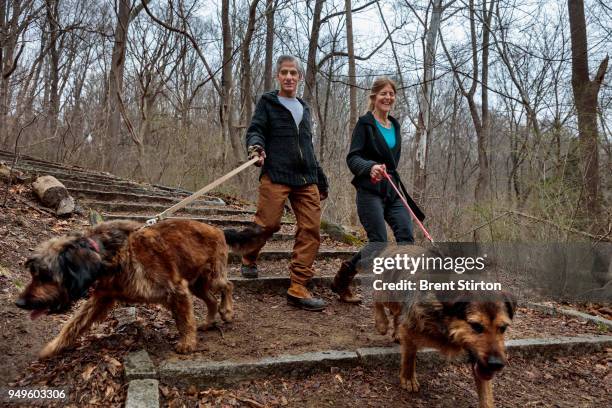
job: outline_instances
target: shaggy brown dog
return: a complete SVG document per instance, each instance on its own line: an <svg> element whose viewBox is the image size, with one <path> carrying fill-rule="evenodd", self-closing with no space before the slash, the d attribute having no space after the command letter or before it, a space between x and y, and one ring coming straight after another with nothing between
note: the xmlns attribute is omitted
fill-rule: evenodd
<svg viewBox="0 0 612 408"><path fill-rule="evenodd" d="M180 354L194 351L196 344L196 325L190 292L204 301L208 310L204 329L213 324L218 310L223 321L232 321L232 283L227 280L226 271L229 247L240 253L248 250L266 236L258 225L240 231L219 229L193 220L166 220L144 229L140 223L128 221L114 221L102 223L84 232L53 239L40 245L26 263L30 271L32 280L16 302L17 307L32 310L32 318L48 313L61 313L67 311L75 301L90 293L89 299L64 326L58 336L44 347L40 354L42 358L54 355L71 345L95 322L103 319L118 301L162 304L172 312L180 337L176 349ZM221 292L220 308L214 295Z"/></svg>
<svg viewBox="0 0 612 408"><path fill-rule="evenodd" d="M450 357L467 351L476 384L479 398L479 406L489 408L494 406L491 380L496 372L500 371L507 362L504 334L512 320L516 305L514 300L506 293L491 293L477 295L472 292L457 292L457 296L447 292L415 292L398 301L397 293L393 294L388 291L374 291L376 328L382 334L386 334L389 327L389 322L385 309L389 310L393 320L393 335L401 344L400 385L411 392L418 392L419 386L416 376L416 355L420 348L431 347ZM381 257L392 257L398 254L406 254L411 257L437 257L442 255L438 252L415 246L403 246L382 254ZM400 270L391 270L384 273L384 281L389 282L398 282L401 277Z"/></svg>

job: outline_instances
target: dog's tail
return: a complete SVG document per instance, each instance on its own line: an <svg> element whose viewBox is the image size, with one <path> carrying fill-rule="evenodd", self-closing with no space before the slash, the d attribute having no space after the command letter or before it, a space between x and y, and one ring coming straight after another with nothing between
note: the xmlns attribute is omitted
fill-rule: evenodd
<svg viewBox="0 0 612 408"><path fill-rule="evenodd" d="M239 231L235 229L225 229L224 232L226 242L233 252L244 254L249 252L264 245L270 235L263 227L253 222L251 225Z"/></svg>

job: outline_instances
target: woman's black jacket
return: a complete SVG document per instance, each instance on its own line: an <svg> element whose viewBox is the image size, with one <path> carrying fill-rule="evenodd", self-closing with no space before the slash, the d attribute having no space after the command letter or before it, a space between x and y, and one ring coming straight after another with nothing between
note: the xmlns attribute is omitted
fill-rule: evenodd
<svg viewBox="0 0 612 408"><path fill-rule="evenodd" d="M385 164L387 171L392 177L396 185L405 196L409 205L417 217L422 221L426 217L406 191L397 172L397 165L401 156L401 131L399 122L389 115L389 119L393 124L395 131L395 146L391 149L378 129L373 114L369 112L360 117L353 131L349 152L346 158L347 164L354 176L351 183L358 189L362 188L375 192L383 197L393 198L397 194L386 179L375 184L371 182L370 173L372 166L376 164Z"/></svg>

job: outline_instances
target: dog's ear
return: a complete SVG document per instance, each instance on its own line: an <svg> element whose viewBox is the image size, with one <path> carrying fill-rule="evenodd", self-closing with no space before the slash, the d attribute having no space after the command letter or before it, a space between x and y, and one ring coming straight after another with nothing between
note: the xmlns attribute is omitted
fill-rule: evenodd
<svg viewBox="0 0 612 408"><path fill-rule="evenodd" d="M68 291L71 300L76 300L85 296L89 288L95 281L99 274L101 263L99 257L92 257L88 252L92 250L86 240L81 239L73 241L66 245L65 250L59 255L58 260L60 269L63 275L63 284Z"/></svg>
<svg viewBox="0 0 612 408"><path fill-rule="evenodd" d="M516 299L511 293L507 292L502 292L502 296L508 315L510 319L513 319L517 306L517 302Z"/></svg>

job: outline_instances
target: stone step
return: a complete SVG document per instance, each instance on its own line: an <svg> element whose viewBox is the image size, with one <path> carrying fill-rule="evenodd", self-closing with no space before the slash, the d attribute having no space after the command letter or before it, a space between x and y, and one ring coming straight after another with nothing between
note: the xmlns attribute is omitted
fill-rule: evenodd
<svg viewBox="0 0 612 408"><path fill-rule="evenodd" d="M20 170L39 175L51 175L55 177L68 187L80 188L105 191L111 190L117 192L148 193L153 193L165 196L187 196L192 193L184 189L138 183L133 181L123 179L104 173L87 173L73 172L69 169L52 169L22 164L15 167Z"/></svg>
<svg viewBox="0 0 612 408"><path fill-rule="evenodd" d="M159 379L163 384L185 387L193 385L200 388L219 387L236 384L242 381L275 376L298 377L302 378L318 372L329 372L332 368L367 367L365 368L398 367L400 359L400 346L390 347L366 347L353 350L328 350L242 361L212 361L200 359L181 359L171 358L161 362L158 368ZM612 347L612 336L580 336L573 337L531 338L508 340L506 346L509 354L526 358L544 357L552 359L557 356L578 355L597 353ZM449 360L432 349L425 349L418 352L419 370L438 370L440 365L448 364ZM465 363L465 356L462 355L451 363Z"/></svg>
<svg viewBox="0 0 612 408"><path fill-rule="evenodd" d="M346 260L355 255L356 251L352 250L346 250L324 249L320 249L317 254L317 259L339 259ZM292 255L292 250L285 250L267 249L264 247L259 256L259 260L275 260L290 259ZM241 260L240 254L229 253L229 263L239 263Z"/></svg>
<svg viewBox="0 0 612 408"><path fill-rule="evenodd" d="M72 187L66 187L72 196L90 203L103 203L120 202L132 204L138 203L160 205L169 207L184 199L183 195L177 195L174 197L165 195L161 195L148 191L141 193L130 193L123 190L119 191L108 191L83 189ZM204 196L197 199L194 203L190 204L190 207L202 207L215 206L210 209L221 209L222 201L216 197ZM254 212L250 210L241 211L237 208L228 210L233 210L237 213L244 212Z"/></svg>
<svg viewBox="0 0 612 408"><path fill-rule="evenodd" d="M42 170L47 170L52 171L56 170L63 171L70 171L76 173L91 175L96 175L120 180L119 177L106 172L102 172L85 168L79 166L67 165L52 162L26 155L20 155L17 165L18 168L21 165ZM10 165L14 160L14 153L3 150L0 150L0 160L4 160Z"/></svg>
<svg viewBox="0 0 612 408"><path fill-rule="evenodd" d="M53 175L68 187L83 189L118 192L147 193L154 195L167 196L175 198L189 196L191 192L181 188L164 186L156 184L151 185L139 183L118 177L110 173L97 171L75 166L64 165L43 160L23 155L19 160L16 168L20 170L40 175L45 174ZM9 164L11 164L15 156L10 152L0 150L0 160L4 160ZM223 201L216 197L209 197L210 200L218 201L224 205Z"/></svg>
<svg viewBox="0 0 612 408"><path fill-rule="evenodd" d="M61 167L59 168L19 162L16 167L18 169L27 173L39 175L51 175L61 180L82 180L96 182L114 183L119 185L126 185L137 184L106 173L92 172L85 172Z"/></svg>
<svg viewBox="0 0 612 408"><path fill-rule="evenodd" d="M83 205L101 212L108 213L131 213L129 214L146 213L150 214L152 213L159 214L178 202L178 200L164 204L159 203L135 202L107 201L96 201L84 200L82 203ZM245 216L256 213L253 210L230 208L220 206L212 207L207 207L192 204L175 212L178 216L180 214L194 216L225 215L243 215ZM201 200L195 203L203 203Z"/></svg>
<svg viewBox="0 0 612 408"><path fill-rule="evenodd" d="M199 221L224 228L227 227L238 227L247 226L253 223L252 218L246 219L236 219L217 217L188 217L172 216L167 219L187 219ZM155 214L143 215L127 214L114 213L110 214L102 214L103 218L107 221L119 219L122 219L138 221L143 223L155 216ZM293 225L294 221L286 219L281 219L281 225Z"/></svg>
<svg viewBox="0 0 612 408"><path fill-rule="evenodd" d="M26 159L22 156L16 167L18 170L37 175L52 175L62 182L71 191L81 190L125 194L156 196L173 199L180 199L190 196L192 192L181 188L171 187L155 184L144 184L124 179L106 172L101 172L73 166L66 166L34 159ZM225 205L224 200L207 194L197 200L206 201L206 205ZM12 163L13 155L4 154L0 150L0 158Z"/></svg>
<svg viewBox="0 0 612 408"><path fill-rule="evenodd" d="M93 191L102 193L117 194L141 195L173 200L178 199L182 199L192 194L182 189L174 190L163 190L142 184L137 184L122 186L112 183L103 183L66 179L60 180L70 191ZM225 205L225 202L220 198L208 195L205 195L197 200L208 201L210 205Z"/></svg>

